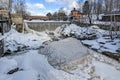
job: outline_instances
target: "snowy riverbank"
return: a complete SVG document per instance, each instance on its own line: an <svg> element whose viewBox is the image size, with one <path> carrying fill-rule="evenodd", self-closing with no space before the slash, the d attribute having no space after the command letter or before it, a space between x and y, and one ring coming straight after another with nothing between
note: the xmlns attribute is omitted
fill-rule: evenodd
<svg viewBox="0 0 120 80"><path fill-rule="evenodd" d="M111 55L113 55L120 56L120 38L119 40L120 36L120 32L119 31L113 32L113 37L116 39L111 40L110 38L109 31L105 30L99 29L99 27L95 26L87 27L83 27L77 26L73 24L69 25L64 25L56 29L55 34L58 36L62 36L60 35L67 37L74 37L81 40L83 44L87 45L88 47L101 53L111 53Z"/></svg>
<svg viewBox="0 0 120 80"><path fill-rule="evenodd" d="M79 40L73 38L69 38L58 41L48 44L48 46L54 50L55 50L55 53L59 53L60 56L65 56L63 55L67 54L65 58L69 60L70 59L74 58L74 59L70 61L67 65L62 66L62 70L58 70L54 68L48 62L48 58L45 56L40 54L40 51L37 50L40 46L40 48L44 47L42 44L46 41L51 40L51 39L47 34L43 32L44 33L26 33L28 34L18 33L16 30L12 29L11 31L11 35L9 35L5 41L6 41L6 49L8 49L15 53L14 55L5 56L0 58L0 80L116 80L120 79L120 63L103 55L93 51L92 50L88 51L85 46L81 45ZM21 51L28 50L25 52L20 52L23 54L15 55L15 54L19 54L18 53L14 51L18 51L19 53L19 49ZM81 52L89 52L80 58L78 55L82 55L83 53ZM76 61L72 61L76 59L75 58L76 55L78 57ZM76 28L75 24L70 27L74 26L74 28ZM77 29L76 29L74 29L79 31L78 27ZM57 56L55 59L58 60ZM96 28L94 31L96 32ZM73 29L72 29L73 31L75 30ZM66 32L68 31L69 33L68 29ZM37 49L36 50L32 50L35 49Z"/></svg>

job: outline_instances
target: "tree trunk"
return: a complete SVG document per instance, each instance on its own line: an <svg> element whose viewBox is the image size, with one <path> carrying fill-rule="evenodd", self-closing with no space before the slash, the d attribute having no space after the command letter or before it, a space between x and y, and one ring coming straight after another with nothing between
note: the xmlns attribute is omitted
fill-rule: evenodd
<svg viewBox="0 0 120 80"><path fill-rule="evenodd" d="M89 21L90 25L92 24L92 20L90 14L88 14Z"/></svg>

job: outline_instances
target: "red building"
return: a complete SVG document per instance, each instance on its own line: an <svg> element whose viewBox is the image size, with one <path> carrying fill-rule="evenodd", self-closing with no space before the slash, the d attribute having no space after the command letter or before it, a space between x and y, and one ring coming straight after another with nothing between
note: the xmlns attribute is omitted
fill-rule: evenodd
<svg viewBox="0 0 120 80"><path fill-rule="evenodd" d="M83 14L79 12L79 11L74 8L75 9L71 11L71 16L73 19L74 20L78 20L82 18L83 18Z"/></svg>

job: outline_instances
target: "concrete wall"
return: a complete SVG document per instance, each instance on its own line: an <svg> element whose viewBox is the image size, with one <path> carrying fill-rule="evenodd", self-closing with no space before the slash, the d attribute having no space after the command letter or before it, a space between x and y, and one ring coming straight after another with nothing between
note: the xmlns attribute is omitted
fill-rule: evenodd
<svg viewBox="0 0 120 80"><path fill-rule="evenodd" d="M58 27L64 24L70 24L70 22L27 22L29 28L37 31L45 31L46 30L53 31Z"/></svg>

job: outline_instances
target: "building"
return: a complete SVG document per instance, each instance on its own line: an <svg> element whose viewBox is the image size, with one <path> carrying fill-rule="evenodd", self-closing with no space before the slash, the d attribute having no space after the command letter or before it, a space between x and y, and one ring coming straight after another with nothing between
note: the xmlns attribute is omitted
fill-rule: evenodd
<svg viewBox="0 0 120 80"><path fill-rule="evenodd" d="M114 20L118 22L120 22L120 14L107 14L102 16L102 21L112 21L110 20L114 21Z"/></svg>
<svg viewBox="0 0 120 80"><path fill-rule="evenodd" d="M0 7L0 15L7 18L9 17L9 13L8 15L9 12L2 7Z"/></svg>
<svg viewBox="0 0 120 80"><path fill-rule="evenodd" d="M83 14L79 12L79 11L74 8L71 12L71 18L74 20L78 20L82 18L83 18Z"/></svg>
<svg viewBox="0 0 120 80"><path fill-rule="evenodd" d="M6 37L7 36L9 35L3 35L7 32L9 32L11 28L10 29L9 20L9 13L8 15L9 12L2 7L0 7L0 38L1 36L0 41L0 57L4 55L5 51L4 47L5 45L4 41ZM4 36L4 37L3 38L3 36Z"/></svg>
<svg viewBox="0 0 120 80"><path fill-rule="evenodd" d="M50 19L46 16L26 16L26 20L48 20Z"/></svg>
<svg viewBox="0 0 120 80"><path fill-rule="evenodd" d="M0 10L4 10L4 8L2 7L0 7Z"/></svg>

